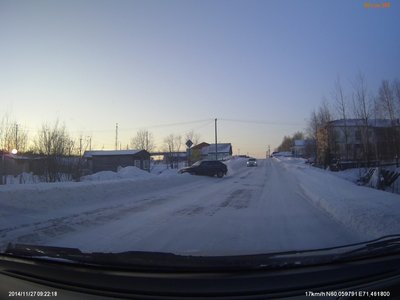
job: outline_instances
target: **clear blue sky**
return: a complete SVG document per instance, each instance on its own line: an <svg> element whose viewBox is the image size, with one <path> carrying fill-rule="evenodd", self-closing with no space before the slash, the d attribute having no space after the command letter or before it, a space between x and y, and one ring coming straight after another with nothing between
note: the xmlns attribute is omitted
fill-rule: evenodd
<svg viewBox="0 0 400 300"><path fill-rule="evenodd" d="M274 149L281 141L283 136L304 129L311 110L317 107L324 96L329 98L336 77L340 76L345 88L350 92L351 82L360 71L365 75L371 92L375 93L382 79L400 78L400 1L324 1L318 0L294 1L165 1L71 1L0 1L0 101L3 113L9 113L33 138L38 127L44 122L53 122L58 118L65 123L71 134L91 135L96 148L113 149L115 136L115 123L119 123L119 139L124 148L138 128L150 128L159 147L167 134L183 134L191 129L200 133L204 141L213 142L213 119L218 118L220 142L232 142L234 151L262 157L269 145ZM365 3L391 3L389 8L364 8ZM233 119L271 122L266 124L227 121L223 119ZM178 126L154 126L198 120L210 120L202 122L182 124Z"/></svg>

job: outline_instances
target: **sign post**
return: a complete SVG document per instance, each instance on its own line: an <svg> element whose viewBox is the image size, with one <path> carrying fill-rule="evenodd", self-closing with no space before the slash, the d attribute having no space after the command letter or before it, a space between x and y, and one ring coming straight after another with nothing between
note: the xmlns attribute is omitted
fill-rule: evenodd
<svg viewBox="0 0 400 300"><path fill-rule="evenodd" d="M190 149L193 144L193 143L190 139L185 143L187 147L187 161L189 167L190 164L190 159L191 153L191 149Z"/></svg>

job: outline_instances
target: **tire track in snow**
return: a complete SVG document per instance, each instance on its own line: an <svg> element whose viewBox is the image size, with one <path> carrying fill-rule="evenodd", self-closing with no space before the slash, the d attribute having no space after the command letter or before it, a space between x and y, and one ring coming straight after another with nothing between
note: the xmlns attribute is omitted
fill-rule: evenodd
<svg viewBox="0 0 400 300"><path fill-rule="evenodd" d="M9 242L18 243L27 243L40 242L43 238L50 237L55 237L67 233L76 231L81 229L95 226L106 223L110 221L117 220L129 214L142 212L150 209L155 206L164 204L169 199L165 198L156 198L146 198L135 202L130 205L116 205L104 207L66 216L50 219L29 224L24 224L17 226L6 228L0 230L0 249L3 249Z"/></svg>

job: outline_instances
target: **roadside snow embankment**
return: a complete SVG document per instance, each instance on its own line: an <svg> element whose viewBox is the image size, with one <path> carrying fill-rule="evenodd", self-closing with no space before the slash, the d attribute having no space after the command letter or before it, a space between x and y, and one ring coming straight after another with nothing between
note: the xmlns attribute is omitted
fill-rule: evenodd
<svg viewBox="0 0 400 300"><path fill-rule="evenodd" d="M299 160L291 159L280 159L276 161L281 163L283 167L295 175L302 193L317 206L326 212L338 221L361 234L366 235L372 238L376 238L385 235L400 233L400 196L386 192L355 185L355 184L332 174L328 171L319 169L306 165Z"/></svg>
<svg viewBox="0 0 400 300"><path fill-rule="evenodd" d="M246 166L247 158L237 157L232 157L232 158L226 161L223 161L223 163L227 165L228 169L228 171L227 175L229 176L234 175L239 171L243 170L243 166L244 168Z"/></svg>
<svg viewBox="0 0 400 300"><path fill-rule="evenodd" d="M98 181L111 180L128 179L132 179L141 180L151 178L155 176L156 175L151 174L136 167L132 166L128 166L123 168L119 168L117 172L109 171L103 171L95 173L94 174L85 176L81 178L81 181Z"/></svg>
<svg viewBox="0 0 400 300"><path fill-rule="evenodd" d="M99 206L114 204L116 205L119 201L135 201L135 195L142 193L153 192L185 184L194 180L190 177L184 176L158 176L139 169L135 167L121 168L118 172L105 171L107 172L101 172L85 177L83 182L65 182L9 185L0 186L0 228L4 228L12 224L16 225L24 222L31 218L36 219L41 219L46 215L52 218L75 212L78 213L86 207ZM16 219L15 216L22 216Z"/></svg>

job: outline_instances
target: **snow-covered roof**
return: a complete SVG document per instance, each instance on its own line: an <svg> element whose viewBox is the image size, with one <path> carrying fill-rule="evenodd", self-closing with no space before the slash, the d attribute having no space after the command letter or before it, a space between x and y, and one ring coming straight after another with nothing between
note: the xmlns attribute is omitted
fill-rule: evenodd
<svg viewBox="0 0 400 300"><path fill-rule="evenodd" d="M220 153L230 153L232 148L232 147L231 143L218 143L217 146L217 152ZM208 146L206 146L201 149L202 154L206 155L208 154L215 153L215 144L211 144Z"/></svg>
<svg viewBox="0 0 400 300"><path fill-rule="evenodd" d="M95 151L85 151L83 157L88 158L90 158L94 156L107 156L126 155L132 155L136 154L141 151L144 151L142 150L97 150Z"/></svg>
<svg viewBox="0 0 400 300"><path fill-rule="evenodd" d="M343 120L345 119L339 119L341 120L336 120L329 122L334 126L364 126L364 120L360 119L349 119ZM398 121L394 124L391 123L393 122L389 119L369 119L368 121L368 125L372 127L390 127L394 125L399 125Z"/></svg>

